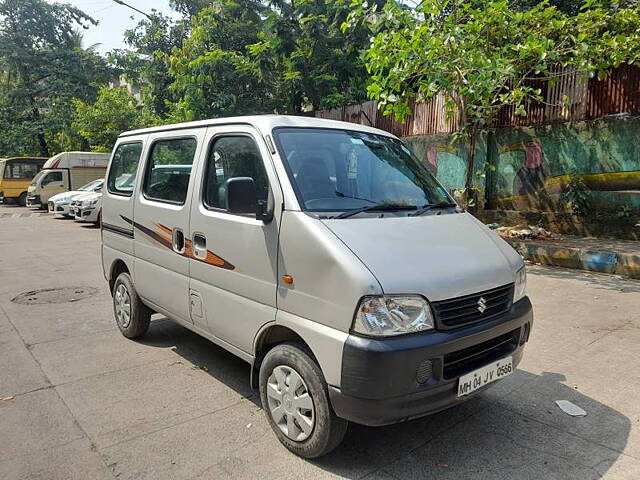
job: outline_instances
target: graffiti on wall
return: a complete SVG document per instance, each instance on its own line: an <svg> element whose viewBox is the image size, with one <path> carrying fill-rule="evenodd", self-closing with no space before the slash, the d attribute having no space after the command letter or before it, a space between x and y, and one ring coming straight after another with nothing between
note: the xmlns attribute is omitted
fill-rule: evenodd
<svg viewBox="0 0 640 480"><path fill-rule="evenodd" d="M561 207L563 196L577 186L588 194L594 205L604 208L614 209L621 205L627 205L631 208L640 208L640 156L635 148L635 140L640 132L640 119L623 120L611 119L603 121L570 125L549 126L538 129L507 129L496 132L497 156L494 161L495 173L490 191L499 208L522 210L532 209L541 210L555 210Z"/></svg>
<svg viewBox="0 0 640 480"><path fill-rule="evenodd" d="M640 118L608 118L595 121L534 127L496 129L492 132L493 138L490 142L486 132L480 136L475 156L474 172L486 171L488 182L486 189L489 208L516 210L556 210L562 207L563 195L578 184L587 191L595 206L614 210L624 205L640 211L640 151L637 147L637 139L640 135ZM436 136L405 137L404 140L447 190L464 188L466 174L466 151L463 145L451 144L451 136L440 135ZM484 178L474 175L474 183L482 190L484 186ZM491 169L484 169L489 164Z"/></svg>

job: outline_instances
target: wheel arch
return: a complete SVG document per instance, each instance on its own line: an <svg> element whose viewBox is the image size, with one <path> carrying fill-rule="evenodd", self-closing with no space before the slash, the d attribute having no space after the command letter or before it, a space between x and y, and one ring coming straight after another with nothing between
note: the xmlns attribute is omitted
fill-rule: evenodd
<svg viewBox="0 0 640 480"><path fill-rule="evenodd" d="M319 363L309 344L297 333L292 329L286 326L274 323L272 323L263 327L256 336L254 344L254 360L252 364L251 375L251 387L257 389L258 387L258 376L261 363L267 353L276 346L280 344L289 342L301 344L306 348L314 360Z"/></svg>
<svg viewBox="0 0 640 480"><path fill-rule="evenodd" d="M343 332L310 320L285 312L279 311L277 321L263 326L256 336L254 343L254 359L251 370L251 386L255 388L257 383L259 370L262 360L269 350L281 343L292 342L300 344L307 349L312 358L319 366L325 378L327 384L339 387L341 378L342 358L342 353L344 345L348 336L348 332Z"/></svg>
<svg viewBox="0 0 640 480"><path fill-rule="evenodd" d="M112 262L111 266L109 270L109 276L108 280L110 292L113 293L114 284L118 276L122 273L127 273L131 276L131 270L124 259L118 258Z"/></svg>

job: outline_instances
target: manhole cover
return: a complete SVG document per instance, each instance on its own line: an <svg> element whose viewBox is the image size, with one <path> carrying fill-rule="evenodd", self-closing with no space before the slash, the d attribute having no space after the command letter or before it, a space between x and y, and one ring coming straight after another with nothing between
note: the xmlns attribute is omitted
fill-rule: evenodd
<svg viewBox="0 0 640 480"><path fill-rule="evenodd" d="M15 303L28 305L41 304L56 304L74 302L91 296L97 294L97 289L92 287L65 287L61 288L55 288L35 290L22 293L10 300Z"/></svg>

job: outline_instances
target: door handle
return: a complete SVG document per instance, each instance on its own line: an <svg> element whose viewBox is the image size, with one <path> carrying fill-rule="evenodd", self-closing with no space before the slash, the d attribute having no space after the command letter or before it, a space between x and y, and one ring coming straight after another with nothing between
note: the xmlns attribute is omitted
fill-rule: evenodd
<svg viewBox="0 0 640 480"><path fill-rule="evenodd" d="M172 232L172 247L175 252L180 254L184 253L185 247L184 234L182 230L178 228L174 228Z"/></svg>
<svg viewBox="0 0 640 480"><path fill-rule="evenodd" d="M192 243L194 256L200 259L206 259L207 255L206 237L202 234L198 233L193 233L193 239Z"/></svg>

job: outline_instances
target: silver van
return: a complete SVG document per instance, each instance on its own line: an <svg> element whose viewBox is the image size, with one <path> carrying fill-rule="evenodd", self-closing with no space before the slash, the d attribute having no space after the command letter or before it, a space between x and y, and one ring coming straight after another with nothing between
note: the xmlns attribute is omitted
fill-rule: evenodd
<svg viewBox="0 0 640 480"><path fill-rule="evenodd" d="M279 440L291 451L308 459L326 454L340 443L350 422L374 426L404 421L455 406L495 381L511 374L519 363L532 328L532 306L525 294L526 275L523 260L509 245L458 206L422 164L397 138L387 132L354 124L312 118L271 115L208 120L122 133L113 149L103 196L102 255L104 272L110 286L117 325L125 337L137 338L148 330L152 313L159 312L251 363L251 385L259 390L266 417Z"/></svg>

